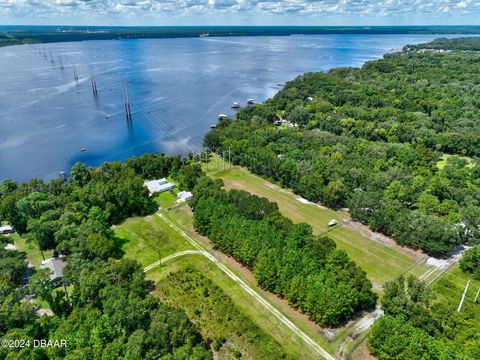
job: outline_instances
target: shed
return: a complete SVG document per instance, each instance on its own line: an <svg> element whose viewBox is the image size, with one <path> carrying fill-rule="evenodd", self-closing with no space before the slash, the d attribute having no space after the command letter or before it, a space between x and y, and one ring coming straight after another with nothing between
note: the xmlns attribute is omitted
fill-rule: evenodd
<svg viewBox="0 0 480 360"><path fill-rule="evenodd" d="M10 225L3 225L5 226L0 226L0 233L1 235L5 235L12 234L14 231L13 227Z"/></svg>
<svg viewBox="0 0 480 360"><path fill-rule="evenodd" d="M178 202L185 202L191 200L193 198L193 194L190 192L182 191L177 194L179 198Z"/></svg>

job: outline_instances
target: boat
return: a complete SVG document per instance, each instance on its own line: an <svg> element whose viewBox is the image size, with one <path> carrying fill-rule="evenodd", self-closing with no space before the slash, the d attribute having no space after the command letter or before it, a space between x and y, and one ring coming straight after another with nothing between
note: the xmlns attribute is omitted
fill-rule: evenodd
<svg viewBox="0 0 480 360"><path fill-rule="evenodd" d="M240 108L240 106L239 102L234 102L231 107L231 108L236 109Z"/></svg>
<svg viewBox="0 0 480 360"><path fill-rule="evenodd" d="M329 227L337 225L337 221L334 219L333 219L329 221L328 226L331 226Z"/></svg>
<svg viewBox="0 0 480 360"><path fill-rule="evenodd" d="M251 99L251 98L247 100L247 104L252 105L254 104L254 99Z"/></svg>
<svg viewBox="0 0 480 360"><path fill-rule="evenodd" d="M86 148L82 148L81 151L82 152L86 152L87 149Z"/></svg>
<svg viewBox="0 0 480 360"><path fill-rule="evenodd" d="M224 119L228 117L226 114L219 114L218 117L218 119Z"/></svg>
<svg viewBox="0 0 480 360"><path fill-rule="evenodd" d="M213 128L212 129L217 127L217 125L213 124L209 126L211 127L209 128Z"/></svg>

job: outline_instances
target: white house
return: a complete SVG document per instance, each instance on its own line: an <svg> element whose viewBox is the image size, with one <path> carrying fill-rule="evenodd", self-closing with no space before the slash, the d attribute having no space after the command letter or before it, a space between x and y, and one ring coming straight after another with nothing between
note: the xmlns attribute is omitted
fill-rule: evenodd
<svg viewBox="0 0 480 360"><path fill-rule="evenodd" d="M63 270L66 264L65 263L62 259L58 258L52 258L42 261L40 268L44 269L49 269L50 271L49 277L53 288L61 285L63 282Z"/></svg>
<svg viewBox="0 0 480 360"><path fill-rule="evenodd" d="M150 193L150 194L159 193L161 193L172 189L176 186L175 185L174 183L170 183L164 178L160 179L158 179L149 181L144 184L145 188L146 186Z"/></svg>
<svg viewBox="0 0 480 360"><path fill-rule="evenodd" d="M182 191L177 194L179 198L178 201L179 202L185 202L191 200L193 198L193 194L190 192Z"/></svg>

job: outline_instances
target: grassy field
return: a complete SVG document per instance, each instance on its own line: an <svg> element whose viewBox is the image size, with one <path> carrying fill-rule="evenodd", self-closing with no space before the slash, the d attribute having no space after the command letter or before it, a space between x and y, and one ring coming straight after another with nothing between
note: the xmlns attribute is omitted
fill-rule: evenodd
<svg viewBox="0 0 480 360"><path fill-rule="evenodd" d="M122 251L125 257L135 259L145 266L149 265L168 255L181 251L193 248L176 232L170 228L163 226L163 222L155 215L142 218L132 218L127 220L119 226L115 226L114 230Z"/></svg>
<svg viewBox="0 0 480 360"><path fill-rule="evenodd" d="M41 252L37 244L32 242L29 242L25 239L21 237L17 234L13 234L12 237L14 244L19 252L26 252L27 259L31 265L37 269L40 269L40 265L43 260ZM44 253L45 259L51 258L53 254L53 250L46 250Z"/></svg>
<svg viewBox="0 0 480 360"><path fill-rule="evenodd" d="M433 283L432 288L437 295L436 301L452 304L456 307L459 303L468 280L471 281L469 288L466 295L466 299L464 303L464 309L468 309L472 310L472 313L476 313L480 322L480 304L474 304L473 301L477 292L480 288L480 281L475 279L473 276L462 272L457 264L450 269L435 282Z"/></svg>
<svg viewBox="0 0 480 360"><path fill-rule="evenodd" d="M374 241L356 230L345 226L328 227L328 222L334 218L339 224L348 218L348 214L334 211L316 204L310 203L291 192L254 175L244 168L235 167L229 171L221 172L210 171L211 176L222 178L227 189L240 189L268 199L277 203L282 213L295 222L305 222L311 225L315 233L320 234L325 233L335 240L338 248L345 250L354 261L367 273L368 277L374 284L381 285L407 270L417 276L427 271L428 267L422 264L414 265L420 259L403 251L399 251L397 247Z"/></svg>
<svg viewBox="0 0 480 360"><path fill-rule="evenodd" d="M121 224L113 227L116 238L116 243L125 257L135 259L145 266L152 264L162 258L174 253L185 250L192 249L192 247L182 236L172 229L164 224L157 215L152 215L144 217L129 218ZM175 193L171 192L166 192L156 196L155 200L161 209L165 210L175 205L176 197Z"/></svg>

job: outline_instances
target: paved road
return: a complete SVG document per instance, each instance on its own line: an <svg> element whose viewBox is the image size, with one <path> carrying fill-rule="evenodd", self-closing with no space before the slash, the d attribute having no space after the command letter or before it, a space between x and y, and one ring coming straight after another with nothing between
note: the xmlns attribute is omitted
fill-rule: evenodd
<svg viewBox="0 0 480 360"><path fill-rule="evenodd" d="M171 258L188 254L201 254L211 261L225 273L228 277L234 281L245 291L250 295L259 303L271 313L286 326L299 337L311 348L323 358L329 360L335 360L335 358L326 351L278 310L274 307L257 292L229 269L213 255L200 243L194 239L168 219L161 213L156 214L166 223L180 234L197 250L191 250L174 254L171 255ZM157 266L168 258L168 257L157 262Z"/></svg>

